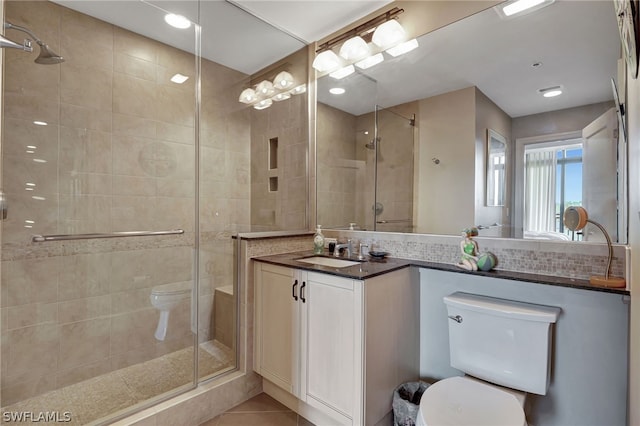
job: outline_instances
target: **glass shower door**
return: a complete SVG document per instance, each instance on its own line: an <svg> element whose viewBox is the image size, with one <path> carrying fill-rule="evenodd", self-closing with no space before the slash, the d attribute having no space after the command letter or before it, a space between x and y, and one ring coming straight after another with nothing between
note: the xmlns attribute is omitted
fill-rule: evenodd
<svg viewBox="0 0 640 426"><path fill-rule="evenodd" d="M414 142L415 115L410 119L392 110L376 106L375 117L376 123L375 156L376 154L375 169L375 202L374 206L375 230L390 232L413 232Z"/></svg>
<svg viewBox="0 0 640 426"><path fill-rule="evenodd" d="M33 32L65 59L42 64L34 60L39 52L34 42L34 53L4 48L2 179L9 206L7 219L2 224L2 375L1 404L6 416L37 416L49 412L76 425L105 420L195 386L195 358L196 324L194 311L196 226L196 59L194 55L49 1L5 1L5 20ZM165 28L163 11L143 2L134 2L150 25ZM6 29L5 36L21 41L26 35L17 29ZM176 84L169 79L177 73L190 77L185 84ZM195 46L194 25L188 32Z"/></svg>

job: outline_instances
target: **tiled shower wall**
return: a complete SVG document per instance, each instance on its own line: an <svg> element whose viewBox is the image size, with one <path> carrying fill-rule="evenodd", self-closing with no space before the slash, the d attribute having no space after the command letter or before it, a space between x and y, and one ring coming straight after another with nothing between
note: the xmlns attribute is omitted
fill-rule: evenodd
<svg viewBox="0 0 640 426"><path fill-rule="evenodd" d="M289 99L273 103L269 108L261 110L250 108L251 126L251 232L303 229L307 228L309 190L308 171L308 94L304 94L292 95ZM250 82L254 85L264 79L272 80L279 71L285 70L291 73L297 85L307 84L307 48L302 48L263 71L258 71Z"/></svg>
<svg viewBox="0 0 640 426"><path fill-rule="evenodd" d="M43 392L162 355L193 344L189 300L185 300L172 314L167 339L161 343L152 336L159 316L148 300L153 285L192 280L195 206L195 56L48 2L6 1L6 20L30 28L67 60L62 65L35 65L34 56L15 50L5 51L4 135L4 188L11 203L8 220L3 223L2 271L2 406ZM232 284L234 267L231 233L249 226L249 113L237 103L237 93L249 76L208 61L202 61L203 94L201 140L201 253L200 330L203 341L215 337L210 333L214 287ZM31 234L61 234L168 229L183 228L186 235L34 244L30 242ZM178 72L191 78L181 86L167 80ZM6 33L19 40L23 34L10 31ZM34 126L33 120L48 122L48 126ZM37 183L30 192L26 182Z"/></svg>

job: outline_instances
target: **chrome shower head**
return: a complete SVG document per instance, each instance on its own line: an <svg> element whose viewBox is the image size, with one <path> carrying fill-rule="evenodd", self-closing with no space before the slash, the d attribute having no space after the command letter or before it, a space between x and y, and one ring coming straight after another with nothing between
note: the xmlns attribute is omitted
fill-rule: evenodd
<svg viewBox="0 0 640 426"><path fill-rule="evenodd" d="M41 64L58 64L64 62L64 58L50 50L47 44L46 44L35 35L32 31L27 28L12 24L5 21L4 24L4 28L17 30L25 33L32 37L40 47L40 54L35 60L36 63ZM27 50L27 41L25 41L25 46L24 50L30 52L33 50ZM12 45L3 46L0 41L0 47L17 47ZM28 43L28 47L30 48L30 43Z"/></svg>
<svg viewBox="0 0 640 426"><path fill-rule="evenodd" d="M64 58L50 50L48 45L41 42L37 42L40 47L40 55L35 59L35 63L48 65L51 64L58 64L64 62Z"/></svg>

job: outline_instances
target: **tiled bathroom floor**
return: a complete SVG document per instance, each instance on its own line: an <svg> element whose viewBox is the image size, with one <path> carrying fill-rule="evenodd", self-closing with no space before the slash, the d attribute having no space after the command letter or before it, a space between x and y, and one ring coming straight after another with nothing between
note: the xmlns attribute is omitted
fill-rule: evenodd
<svg viewBox="0 0 640 426"><path fill-rule="evenodd" d="M200 425L201 426L314 426L313 424L289 409L264 393L262 393L233 408L213 419Z"/></svg>
<svg viewBox="0 0 640 426"><path fill-rule="evenodd" d="M28 412L35 413L56 411L60 413L71 412L71 421L64 424L77 425L86 424L185 385L189 385L193 379L193 348L189 347L148 361L118 370L19 402L2 408L2 412ZM216 342L206 342L199 346L199 373L202 378L230 367L233 363L233 354L231 350ZM21 425L32 424L24 421ZM4 415L1 424L5 424Z"/></svg>

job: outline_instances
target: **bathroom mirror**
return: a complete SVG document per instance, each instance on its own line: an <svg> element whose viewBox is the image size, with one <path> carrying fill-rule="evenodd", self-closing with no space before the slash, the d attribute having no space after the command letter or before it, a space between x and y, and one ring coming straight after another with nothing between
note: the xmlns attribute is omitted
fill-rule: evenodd
<svg viewBox="0 0 640 426"><path fill-rule="evenodd" d="M516 165L525 161L524 155L517 157L516 142L536 138L545 143L568 134L577 134L614 106L611 88L612 77L624 88L624 79L617 81L620 44L613 3L608 1L580 2L557 0L551 5L522 16L504 20L493 7L417 38L420 48L398 57L385 56L385 62L338 80L324 74L318 78L317 164L329 165L326 174L319 166L317 181L317 222L328 228L345 228L354 221L360 229L450 235L459 235L461 229L473 225L480 227L480 236L555 238L566 240L558 231L524 233L523 229L524 183L516 179ZM409 118L415 113L415 124L410 139L374 119L376 106ZM487 128L504 138L504 167L501 172L487 165ZM405 149L402 144L413 144L412 157L397 165L382 179L375 173L393 150ZM624 159L618 158L609 166L615 187L624 188ZM556 192L555 215L560 218L560 207L580 200L559 200L560 192ZM624 223L618 220L617 225L617 242L624 243L627 239ZM543 97L545 90L559 85L563 93L555 97ZM396 188L390 199L380 200L380 190L384 187ZM413 183L410 187L400 178L408 169L412 170ZM582 185L582 200L594 198L589 192L592 185ZM621 190L617 204L626 210L625 190ZM344 95L334 95L328 91L335 86L344 89ZM622 156L627 149L622 143L613 147ZM382 210L390 213L382 221L376 214ZM411 221L401 226L391 226L392 221ZM342 210L320 207L343 204ZM392 214L388 208L391 203L399 209ZM609 216L617 216L614 202ZM331 135L321 132L322 128L331 128ZM339 138L341 149L332 148ZM406 191L411 191L411 199L405 200Z"/></svg>

